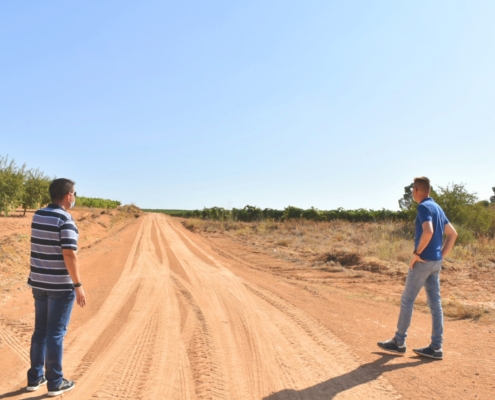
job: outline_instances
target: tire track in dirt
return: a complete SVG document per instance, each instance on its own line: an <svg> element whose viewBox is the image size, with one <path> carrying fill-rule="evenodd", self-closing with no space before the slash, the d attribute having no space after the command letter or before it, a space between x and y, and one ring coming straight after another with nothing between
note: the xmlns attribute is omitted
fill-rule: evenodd
<svg viewBox="0 0 495 400"><path fill-rule="evenodd" d="M164 263L164 256L161 248L164 247L160 245L160 234L158 226L155 221L154 225L153 223L154 227L152 230L152 236L151 236L155 251L156 254L161 265L162 264Z"/></svg>
<svg viewBox="0 0 495 400"><path fill-rule="evenodd" d="M211 278L225 276L234 277L228 270L219 271L218 266L206 255L199 257L193 253L167 222L165 218L162 218L162 232L170 247L170 251L174 253L174 262L180 263L189 278L189 283L180 282L180 278L176 276L178 282L182 283L181 292L188 300L183 308L187 310L191 308L190 303L194 300L194 308L201 322L202 329L197 329L192 335L191 319L199 320L197 318L186 317L185 323L190 325L183 329L183 341L191 340L205 345L197 335L206 329L211 337L207 344L215 350L217 368L214 372L224 377L222 388L216 385L215 390L223 389L222 394L218 393L212 398L221 398L220 396L243 399L250 398L261 398L257 391L253 392L253 385L249 384L252 374L248 372L249 368L255 366L258 362L249 362L238 354L251 354L249 341L239 340L245 333L246 329L242 322L243 318L238 316L238 310L234 306L237 302L236 297L231 295L236 289L229 288L230 280L221 279L217 282ZM202 371L203 365L196 366L197 358L190 350L192 371ZM202 276L205 271L210 278L206 279ZM236 309L233 315L231 309ZM200 380L199 385L204 385ZM173 262L170 269L173 270Z"/></svg>
<svg viewBox="0 0 495 400"><path fill-rule="evenodd" d="M91 317L85 324L73 331L71 340L67 342L66 347L67 349L64 355L64 359L68 360L66 370L69 376L76 375L80 378L87 369L84 365L84 359L94 361L95 356L88 354L90 350L96 342L100 341L102 348L106 347L107 340L101 338L108 326L115 320L114 315L122 309L134 292L136 288L135 281L136 273L133 269L136 256L138 252L138 245L140 242L146 222L144 219L139 228L135 239L132 245L125 265L119 279L96 314Z"/></svg>
<svg viewBox="0 0 495 400"><path fill-rule="evenodd" d="M129 274L122 283L128 287L122 294L129 297L125 305L126 318L114 319L120 323L119 327L113 329L114 336L109 338L103 333L99 335L99 348L105 345L101 353L81 375L73 395L77 398L133 398L137 399L176 398L175 389L175 377L183 360L182 347L177 345L180 341L180 331L173 326L179 315L174 292L168 289L169 276L168 259L162 258L165 253L164 245L157 234L156 219L152 216L145 219L134 243L136 249L130 253L124 270ZM163 379L163 375L172 380ZM109 325L109 332L113 331ZM108 295L109 301L113 299Z"/></svg>
<svg viewBox="0 0 495 400"><path fill-rule="evenodd" d="M225 398L223 380L221 373L216 364L218 357L217 352L215 348L211 330L200 307L196 303L190 292L176 279L172 277L182 307L181 308L184 313L188 308L192 322L183 325L189 329L184 329L182 338L186 347L195 386L195 392L198 399Z"/></svg>
<svg viewBox="0 0 495 400"><path fill-rule="evenodd" d="M128 386L123 389L131 389L134 381L134 374L122 376L116 370L122 357L127 358L126 363L140 364L140 358L143 353L133 353L132 349L139 340L141 328L135 321L136 307L143 308L143 313L147 313L152 306L150 302L150 292L153 288L153 281L144 282L141 278L142 269L146 266L143 261L150 244L152 246L151 232L152 228L152 220L145 219L139 234L136 238L134 252L129 255L127 264L122 274L123 279L133 276L133 282L122 282L124 289L119 293L111 293L107 301L114 301L118 304L124 302L120 307L125 318L114 317L107 325L105 330L98 335L98 339L86 354L85 358L94 358L90 368L84 368L84 360L76 370L79 374L79 395L116 398L119 394L108 392L106 387L100 390L100 386L109 381L119 381L122 377ZM93 357L91 350L95 346L101 353ZM107 310L107 317L111 317L115 314L115 310ZM105 332L114 333L111 338ZM143 327L148 325L144 322ZM125 275L126 271L129 275Z"/></svg>
<svg viewBox="0 0 495 400"><path fill-rule="evenodd" d="M227 268L229 261L217 259L191 240L163 215L147 214L140 225L119 279L95 315L91 317L74 332L65 355L67 376L77 378L76 389L63 396L79 399L206 399L259 400L273 393L281 393L285 390L300 390L317 385L331 378L342 376L359 367L359 361L346 346L317 321L266 289L240 278ZM392 399L398 397L383 378L354 387L342 381L338 398ZM289 398L300 398L291 392Z"/></svg>
<svg viewBox="0 0 495 400"><path fill-rule="evenodd" d="M279 297L258 287L246 283L246 288L273 308L266 312L273 324L278 326L292 351L302 365L308 370L313 371L321 382L344 375L360 368L361 362L340 339L336 337L323 326L313 317L301 312L292 305ZM382 376L374 379L362 388L354 388L354 381L342 379L335 383L340 385L339 391L344 392L352 388L353 393L349 393L343 398L359 398L396 399L401 397ZM280 321L273 309L277 310L292 321L291 325L286 325L286 321ZM292 364L280 358L279 363L284 368ZM301 332L310 340L305 343L300 340ZM319 356L325 354L326 361ZM328 365L328 360L331 360L331 365Z"/></svg>
<svg viewBox="0 0 495 400"><path fill-rule="evenodd" d="M75 380L79 380L98 358L105 350L108 345L124 325L135 304L139 287L136 287L126 302L93 344L84 356L81 362L71 377Z"/></svg>
<svg viewBox="0 0 495 400"><path fill-rule="evenodd" d="M161 235L161 239L164 244L165 251L169 262L169 267L172 273L178 276L185 282L190 285L189 278L182 265L177 258L171 249L162 231Z"/></svg>
<svg viewBox="0 0 495 400"><path fill-rule="evenodd" d="M203 251L170 223L162 224L162 231L176 256L190 278L193 294L199 307L204 310L205 321L222 340L223 361L228 374L227 378L229 398L260 398L264 395L288 388L300 390L349 373L359 368L360 362L350 349L316 320L270 292L241 281L212 256L207 254L200 258L195 253ZM399 396L384 378L380 377L357 387L343 379L338 381L342 388L339 398L356 398L395 399ZM215 308L215 314L208 313L210 308Z"/></svg>
<svg viewBox="0 0 495 400"><path fill-rule="evenodd" d="M155 312L149 320L135 342L125 350L127 351L122 352L119 359L115 360L111 373L97 392L92 397L114 399L126 398L139 399L144 398L146 390L145 382L149 381L148 377L152 368L153 358L151 352L155 353L158 349L156 347L156 338L154 334L158 329L159 322L157 312Z"/></svg>
<svg viewBox="0 0 495 400"><path fill-rule="evenodd" d="M21 339L18 334L13 332L6 326L2 323L0 326L0 345L3 341L28 367L30 364L29 347L29 343L26 343L26 341ZM32 327L26 327L26 331L28 329L32 331Z"/></svg>

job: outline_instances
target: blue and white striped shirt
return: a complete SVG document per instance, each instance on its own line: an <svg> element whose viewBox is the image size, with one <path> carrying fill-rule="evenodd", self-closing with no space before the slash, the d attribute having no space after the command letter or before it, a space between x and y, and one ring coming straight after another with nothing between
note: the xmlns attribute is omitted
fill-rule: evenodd
<svg viewBox="0 0 495 400"><path fill-rule="evenodd" d="M70 277L64 261L62 249L69 249L77 251L78 234L78 230L71 215L60 206L55 204L51 204L44 208L36 211L33 217L31 228L31 252L30 265L31 271L28 279L28 283L31 287L45 290L62 291L70 291L74 289L73 283Z"/></svg>

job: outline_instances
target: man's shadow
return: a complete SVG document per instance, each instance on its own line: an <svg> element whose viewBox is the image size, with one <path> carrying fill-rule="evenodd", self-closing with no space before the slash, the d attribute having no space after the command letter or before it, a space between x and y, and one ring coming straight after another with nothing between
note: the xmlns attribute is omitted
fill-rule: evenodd
<svg viewBox="0 0 495 400"><path fill-rule="evenodd" d="M397 356L386 353L378 352L373 353L381 356L381 358L369 363L362 365L350 372L330 379L326 381L301 390L285 389L267 396L262 399L265 400L307 399L310 400L324 399L326 400L334 398L337 394L363 384L373 381L385 372L392 371L403 368L407 368L435 361L417 357L417 361L389 365L385 365L388 361L401 356Z"/></svg>
<svg viewBox="0 0 495 400"><path fill-rule="evenodd" d="M17 396L25 395L28 397L23 397L24 399L33 400L39 400L43 399L48 398L48 396L46 390L46 386L44 387L44 393L28 392L25 388L23 388L6 393L0 393L0 399L10 399L17 398ZM40 389L41 392L43 391L43 389ZM33 396L34 397L29 397L29 396Z"/></svg>

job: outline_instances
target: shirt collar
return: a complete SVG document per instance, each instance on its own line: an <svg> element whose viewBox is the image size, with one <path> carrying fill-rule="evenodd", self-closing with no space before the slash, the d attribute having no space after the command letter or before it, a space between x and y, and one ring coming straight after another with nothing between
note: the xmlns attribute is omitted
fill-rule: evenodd
<svg viewBox="0 0 495 400"><path fill-rule="evenodd" d="M62 206L52 203L51 202L48 206L48 208L56 209L60 209L64 210Z"/></svg>

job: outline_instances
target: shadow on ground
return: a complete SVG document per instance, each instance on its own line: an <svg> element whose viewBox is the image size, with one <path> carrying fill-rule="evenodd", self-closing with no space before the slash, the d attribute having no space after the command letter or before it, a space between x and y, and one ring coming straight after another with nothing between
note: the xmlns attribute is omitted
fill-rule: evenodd
<svg viewBox="0 0 495 400"><path fill-rule="evenodd" d="M300 390L286 389L269 395L263 398L263 400L314 400L323 399L328 400L333 398L340 393L366 383L373 381L386 372L404 368L414 367L426 363L435 361L416 357L417 361L388 365L384 365L389 361L400 356L392 355L385 353L377 352L381 357L375 361L362 365L350 372L330 379L326 381L310 387Z"/></svg>
<svg viewBox="0 0 495 400"><path fill-rule="evenodd" d="M11 399L18 398L18 396L24 395L26 396L21 398L23 399L36 400L46 399L44 398L49 398L46 391L46 387L44 388L45 393L31 392L27 392L25 388L23 388L13 391L5 393L0 393L0 399ZM43 389L40 389L40 391L43 391Z"/></svg>

